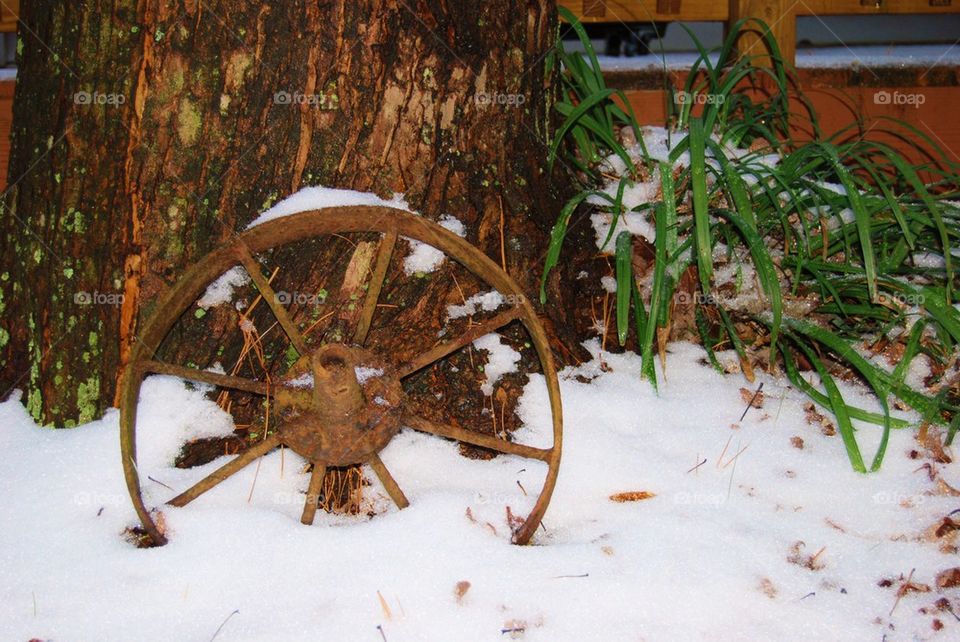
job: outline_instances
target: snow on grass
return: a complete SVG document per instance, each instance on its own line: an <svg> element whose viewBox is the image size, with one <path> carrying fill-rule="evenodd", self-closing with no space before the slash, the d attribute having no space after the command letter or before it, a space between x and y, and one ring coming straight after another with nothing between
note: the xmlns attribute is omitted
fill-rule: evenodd
<svg viewBox="0 0 960 642"><path fill-rule="evenodd" d="M407 239L411 248L410 254L405 257L403 266L405 274L410 275L419 273L423 274L432 272L444 262L445 254L440 250L423 242ZM466 229L462 222L451 215L444 215L438 222L440 226L462 237L466 237Z"/></svg>
<svg viewBox="0 0 960 642"><path fill-rule="evenodd" d="M205 310L228 302L232 299L234 289L247 284L250 280L249 276L242 267L237 266L230 269L209 285L203 295L197 301L197 306Z"/></svg>
<svg viewBox="0 0 960 642"><path fill-rule="evenodd" d="M670 368L658 395L640 377L639 357L601 353L593 341L594 360L563 372L564 456L553 500L531 548L509 545L504 506L527 510L546 472L542 463L510 456L483 462L462 458L455 443L404 429L381 455L412 503L406 511L388 507L383 490L369 471L371 503L385 513L372 518L319 516L311 528L298 523L307 479L301 459L288 450L270 454L184 508L162 507L171 543L160 549L139 550L122 540L121 531L136 521L123 485L116 412L71 431L36 428L18 399L0 404L4 528L0 528L0 616L5 640L210 640L222 624L217 640L381 640L380 625L387 640L502 640L509 627L524 641L742 639L951 639L960 625L947 612L938 615L946 630L934 635L931 616L918 611L945 596L958 608L958 590L906 593L891 615L898 585L878 587L878 581L914 572L913 581L932 585L936 572L958 564L921 535L956 506L956 499L930 493L936 486L906 453L916 445L911 431L895 431L882 472L864 476L851 471L839 436L827 436L804 420L805 397L779 380L763 376L765 400L741 421L743 379L706 368L701 347L671 343ZM171 469L166 445L193 429L222 425L214 403L169 377L151 377L145 382L140 418L141 473L149 506L158 506L175 494L147 476L181 491L228 459L190 470ZM544 378L534 374L521 401L522 429L514 436L521 442L549 447L551 430ZM613 503L608 496L633 490L656 494L643 502ZM877 405L865 391L841 384L851 401L875 409ZM880 436L876 427L860 426L857 437L868 452ZM789 561L795 548L808 557L820 551L815 571ZM956 468L939 467L949 484L960 485ZM459 582L471 583L460 599L455 596Z"/></svg>
<svg viewBox="0 0 960 642"><path fill-rule="evenodd" d="M591 223L594 229L598 249L611 255L614 251L614 240L623 231L643 238L652 244L655 240L655 226L653 222L651 204L661 200L662 193L660 170L658 165L645 180L628 180L621 195L622 211L617 218L615 227L610 201L600 196L591 195L586 202L602 207L601 211L591 213ZM675 169L689 166L690 158L688 150L671 161L670 156L675 146L688 136L685 131L672 131L656 126L643 126L640 131L649 157L656 161L666 163ZM780 157L776 154L761 155L746 148L740 148L723 141L711 133L711 139L723 148L728 158L750 166L763 174L780 163ZM603 160L604 171L611 177L599 190L614 200L621 188L621 177L627 175L626 165L620 155L612 154ZM638 167L644 162L643 149L637 142L627 146L627 153ZM707 149L706 163L720 173L720 163L713 157L712 150ZM752 172L743 172L742 176L747 184L754 185L758 180ZM826 188L833 190L836 186L825 184ZM712 173L707 179L709 184L713 182ZM632 138L633 134L628 132L627 137Z"/></svg>

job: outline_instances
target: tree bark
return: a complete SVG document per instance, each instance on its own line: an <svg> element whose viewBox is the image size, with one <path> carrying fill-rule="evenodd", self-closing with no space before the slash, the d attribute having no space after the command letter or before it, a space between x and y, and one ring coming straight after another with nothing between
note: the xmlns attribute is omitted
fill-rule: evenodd
<svg viewBox="0 0 960 642"><path fill-rule="evenodd" d="M434 0L291 2L117 0L111 3L36 0L23 6L9 178L0 234L0 392L22 388L29 413L40 422L64 426L93 419L114 403L117 383L141 322L157 296L192 263L254 219L261 210L305 186L321 184L389 195L401 191L412 208L433 219L452 213L466 225L468 240L499 261L502 253L508 271L534 295L549 234L564 195L562 180L545 172L555 68L547 63L557 24L553 0L466 2ZM409 287L406 298L420 303L393 316L394 329L417 328L419 319L439 319L456 285L442 274ZM172 340L169 352L205 366L223 355L223 336L191 335L187 329ZM304 268L329 269L345 255L342 247L319 247L296 259ZM556 304L548 311L559 334L567 331L570 304L555 287ZM226 353L238 354L236 341Z"/></svg>

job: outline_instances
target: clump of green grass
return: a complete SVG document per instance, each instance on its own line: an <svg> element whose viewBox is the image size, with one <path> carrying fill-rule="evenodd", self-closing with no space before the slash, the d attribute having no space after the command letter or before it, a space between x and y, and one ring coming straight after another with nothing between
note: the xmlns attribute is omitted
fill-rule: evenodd
<svg viewBox="0 0 960 642"><path fill-rule="evenodd" d="M852 420L876 424L884 431L868 470L878 470L883 460L890 430L910 425L889 415L890 397L917 410L927 422L950 424L948 444L960 423L954 383L941 374L931 384L936 394L913 390L904 381L910 363L920 354L927 354L940 374L956 358L960 334L960 315L954 306L957 278L953 253L960 234L960 208L950 200L957 199L960 170L927 136L899 121L885 121L873 131L889 131L910 142L927 160L917 165L886 144L864 137L862 125L824 138L814 112L800 94L766 25L756 20L740 21L716 53L716 59L690 34L700 54L681 90L687 100L671 101L667 125L672 149L666 162L653 159L644 145L642 133L621 92L606 87L591 43L573 15L561 7L561 15L579 35L586 54L566 52L559 40L557 58L563 63L563 96L556 107L563 119L551 143L551 163L560 158L572 169L582 189L562 208L552 233L542 279L541 300L550 271L558 263L570 215L590 199L613 218L606 244L613 241L618 288L616 303L617 338L624 346L632 327L643 362L643 375L655 385L654 355L658 332L670 329L672 304L680 276L693 271L698 288L696 326L711 363L720 368L713 351L720 340L730 344L745 362L763 346L770 369L780 368L797 388L834 414L853 469L866 472ZM622 194L637 180L654 180L659 175L661 200L632 208L653 218L655 263L646 297L631 271L633 242L628 231L612 238L625 208ZM725 247L728 259L751 266L766 302L760 314L726 306L717 289L715 254ZM854 376L869 385L884 412L874 413L848 404L836 382L840 376ZM734 46L741 29L754 28L764 35L769 65L757 66L757 57L736 57ZM900 342L904 352L891 373L864 356L866 345L886 341ZM626 165L615 191L603 186L600 170L612 155ZM618 137L621 126L632 129L640 146L632 155ZM787 314L785 298L811 302L806 314ZM801 125L812 133L808 140L795 140L790 125ZM924 254L940 258L941 265L918 265L914 257ZM803 113L790 113L790 95L800 97ZM820 387L808 383L800 370L816 371ZM761 83L767 90L762 96L747 89ZM690 162L675 167L685 153Z"/></svg>

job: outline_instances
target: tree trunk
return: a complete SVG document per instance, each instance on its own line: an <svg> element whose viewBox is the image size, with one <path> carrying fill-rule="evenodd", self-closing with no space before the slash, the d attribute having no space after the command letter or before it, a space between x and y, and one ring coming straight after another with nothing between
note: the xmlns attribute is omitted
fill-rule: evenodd
<svg viewBox="0 0 960 642"><path fill-rule="evenodd" d="M532 296L536 292L549 230L559 210L563 187L545 171L555 69L547 62L555 34L556 14L553 0L466 2L431 0L306 2L116 0L110 4L36 0L23 6L9 182L0 231L0 392L22 388L30 414L40 422L64 425L90 420L114 403L118 379L140 324L157 296L191 264L249 222L264 208L305 186L320 184L390 195L401 191L412 208L433 219L450 212L466 225L468 240L501 262ZM390 320L398 328L418 328L419 319L440 319L456 283L442 276L423 280L408 295L420 304ZM203 366L223 357L222 336L192 336L185 330L167 350ZM296 258L300 266L325 269L342 259L344 248L320 247ZM564 332L570 307L557 297L552 326ZM238 354L236 341L226 353Z"/></svg>

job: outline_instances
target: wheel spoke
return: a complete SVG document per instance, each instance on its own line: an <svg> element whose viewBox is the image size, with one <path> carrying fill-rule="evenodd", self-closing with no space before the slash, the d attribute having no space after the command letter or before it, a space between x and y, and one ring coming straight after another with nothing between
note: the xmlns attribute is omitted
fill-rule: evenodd
<svg viewBox="0 0 960 642"><path fill-rule="evenodd" d="M398 236L396 229L392 228L385 233L381 242L375 268L370 280L364 304L354 336L354 344L364 345L377 304L382 287Z"/></svg>
<svg viewBox="0 0 960 642"><path fill-rule="evenodd" d="M487 320L467 329L465 333L456 339L440 344L399 366L398 371L401 378L406 377L464 347L479 338L496 330L520 317L522 311L519 306L515 306Z"/></svg>
<svg viewBox="0 0 960 642"><path fill-rule="evenodd" d="M302 356L307 353L306 342L268 281L263 275L259 264L254 258L247 247L242 243L237 245L238 256L245 269L253 280L263 299L271 309L274 315L298 352Z"/></svg>
<svg viewBox="0 0 960 642"><path fill-rule="evenodd" d="M226 464L222 466L187 490L166 503L174 506L181 507L189 503L242 469L251 462L273 450L280 442L279 436L272 435L258 442L247 450Z"/></svg>
<svg viewBox="0 0 960 642"><path fill-rule="evenodd" d="M319 497L326 471L326 466L315 462L311 475L306 496L303 512L301 518L301 522L306 525L311 525L313 524L318 506Z"/></svg>
<svg viewBox="0 0 960 642"><path fill-rule="evenodd" d="M250 379L201 370L193 368L151 360L140 362L140 366L145 374L151 373L175 376L190 381L205 383L217 386L265 395L269 394L267 383Z"/></svg>
<svg viewBox="0 0 960 642"><path fill-rule="evenodd" d="M549 462L553 453L553 449L542 449L515 443L452 425L441 424L416 415L404 415L402 424L419 431L456 440L462 442L496 451L505 454L511 454L543 461Z"/></svg>
<svg viewBox="0 0 960 642"><path fill-rule="evenodd" d="M402 509L407 507L409 503L406 497L395 480L392 476L379 456L376 452L368 461L369 464L383 485L386 491L398 508Z"/></svg>

